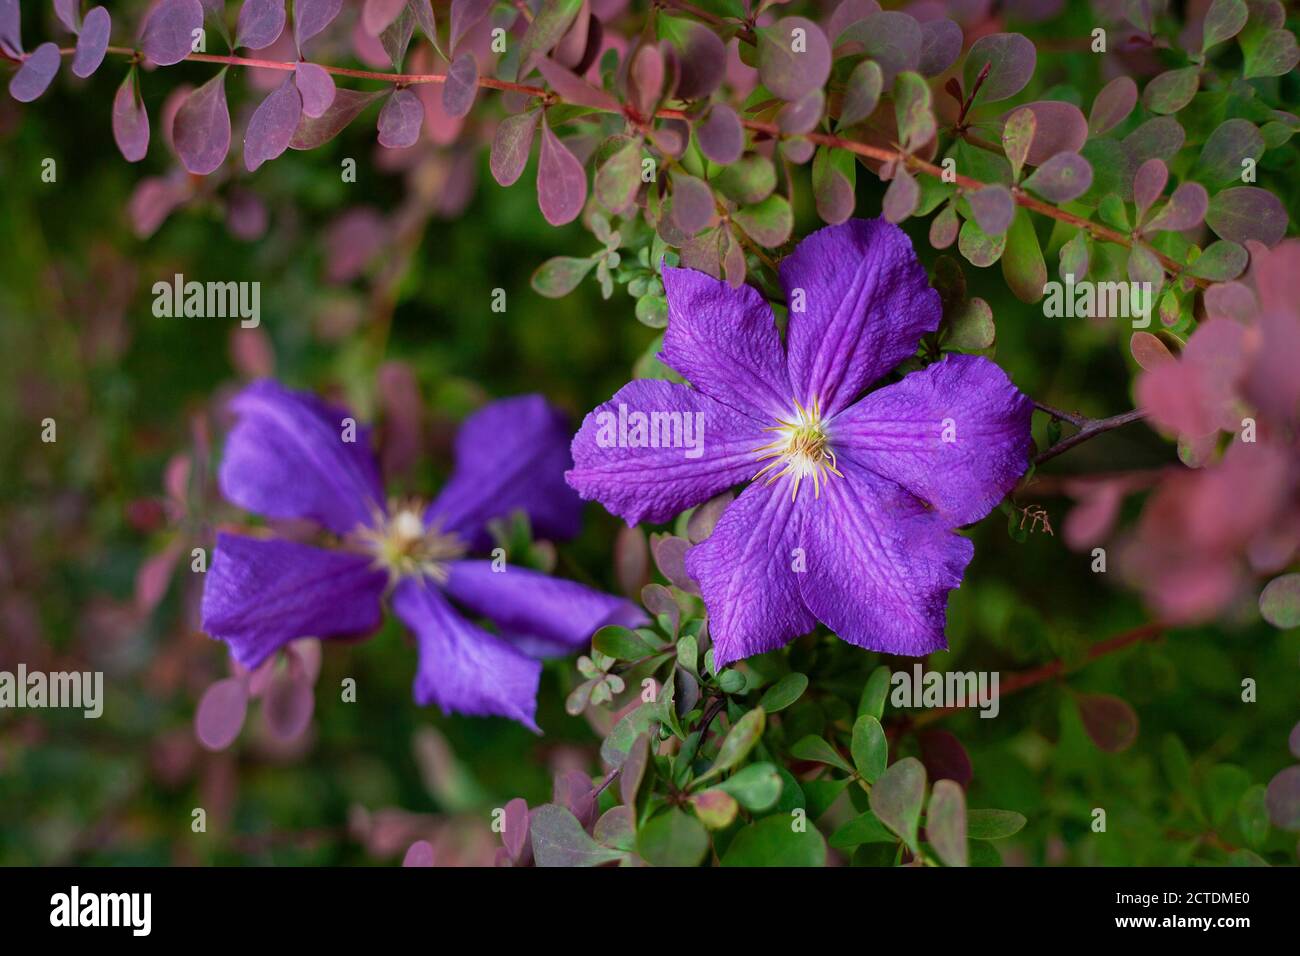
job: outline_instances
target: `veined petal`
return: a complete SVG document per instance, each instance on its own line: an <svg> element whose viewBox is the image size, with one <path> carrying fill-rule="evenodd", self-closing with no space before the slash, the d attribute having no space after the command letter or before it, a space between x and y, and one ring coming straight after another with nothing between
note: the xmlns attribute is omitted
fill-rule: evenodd
<svg viewBox="0 0 1300 956"><path fill-rule="evenodd" d="M840 225L826 227L806 237L780 265L780 275L790 309L787 339L790 378L797 398L808 408L817 399L823 415L828 417L852 403L870 385L914 353L922 335L938 328L942 305L913 249L909 238L901 229L883 219L852 219Z"/></svg>
<svg viewBox="0 0 1300 956"><path fill-rule="evenodd" d="M988 513L1016 483L1027 468L1031 437L1032 402L1017 390L1003 370L983 357L951 354L939 362L872 393L838 415L828 426L832 448L871 471L900 485L928 503L953 526L974 522Z"/></svg>
<svg viewBox="0 0 1300 956"><path fill-rule="evenodd" d="M231 503L268 517L313 519L337 534L346 534L361 525L369 525L383 509L383 492L377 463L371 447L369 429L356 425L347 410L330 405L309 394L291 391L272 381L260 381L243 390L229 405L240 418L228 436L218 478L222 492Z"/></svg>
<svg viewBox="0 0 1300 956"><path fill-rule="evenodd" d="M806 575L799 528L805 514L817 504L807 492L792 500L783 481L770 486L755 481L726 509L709 538L686 552L686 570L699 582L708 614L709 632L714 643L715 664L718 668L742 658L777 649L792 639L812 630L817 621L801 599L799 579Z"/></svg>
<svg viewBox="0 0 1300 956"><path fill-rule="evenodd" d="M575 467L565 475L569 483L584 499L594 499L631 525L641 521L662 522L732 486L750 479L760 466L756 462L758 448L771 440L759 422L691 388L662 380L636 380L621 388L613 398L587 415L571 446Z"/></svg>
<svg viewBox="0 0 1300 956"><path fill-rule="evenodd" d="M252 670L283 645L300 637L337 637L359 635L375 630L381 623L381 600L388 576L373 567L370 557L342 551L333 551L278 539L267 540L220 533L206 577L201 609L203 631L226 642L238 663Z"/></svg>
<svg viewBox="0 0 1300 956"><path fill-rule="evenodd" d="M439 521L442 530L456 533L474 548L488 547L492 539L485 528L490 520L525 510L537 535L562 540L576 535L580 527L582 503L564 481L564 472L571 464L569 446L570 427L564 414L537 395L525 395L492 402L470 416L460 427L455 444L455 467L450 479L428 511L428 519Z"/></svg>
<svg viewBox="0 0 1300 956"><path fill-rule="evenodd" d="M973 543L948 529L947 521L901 487L843 458L840 463L845 479L824 482L820 500L807 509L800 541L808 556L808 573L799 576L800 591L808 608L839 637L857 646L884 653L921 656L946 647L945 629L947 593L958 585L974 551Z"/></svg>
<svg viewBox="0 0 1300 956"><path fill-rule="evenodd" d="M492 620L515 646L532 656L562 654L586 646L595 631L609 623L635 627L648 623L648 617L632 603L570 581L554 577L526 568L505 565L501 571L493 571L493 561L454 561L449 566L449 577L443 591L457 603L477 616Z"/></svg>
<svg viewBox="0 0 1300 956"><path fill-rule="evenodd" d="M464 618L432 584L421 578L406 578L394 590L392 604L394 612L415 634L418 647L418 669L413 688L414 699L421 705L437 704L444 713L458 713L474 716L502 716L515 720L536 731L535 710L542 665Z"/></svg>
<svg viewBox="0 0 1300 956"><path fill-rule="evenodd" d="M745 284L734 290L728 283L692 269L664 267L663 278L669 309L669 321L660 358L706 395L767 425L788 413L793 395L785 365L784 352L770 306L755 289Z"/></svg>

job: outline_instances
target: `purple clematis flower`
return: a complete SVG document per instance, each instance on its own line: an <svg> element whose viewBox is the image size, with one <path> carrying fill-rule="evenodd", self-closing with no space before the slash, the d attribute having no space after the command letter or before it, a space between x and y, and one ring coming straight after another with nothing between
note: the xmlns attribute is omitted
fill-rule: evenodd
<svg viewBox="0 0 1300 956"><path fill-rule="evenodd" d="M227 500L266 517L311 519L331 534L331 547L318 547L283 539L220 533L202 599L203 630L226 642L238 663L252 670L288 641L305 636L338 637L368 633L380 627L382 598L389 595L393 612L414 632L419 650L413 694L419 704L437 703L444 712L506 716L537 730L534 719L541 666L537 658L582 647L596 629L610 622L638 626L645 616L629 602L525 568L466 556L490 547L487 521L523 509L540 535L571 538L579 528L581 503L561 478L570 461L564 417L537 395L492 402L465 421L456 438L456 468L440 495L426 507L414 502L386 502L368 428L358 427L347 411L265 380L248 387L231 402L238 419L228 438L218 481ZM473 623L456 605L473 617L486 617L498 625L496 635Z"/></svg>
<svg viewBox="0 0 1300 956"><path fill-rule="evenodd" d="M660 358L695 387L658 380L633 381L586 417L572 444L575 466L565 477L580 494L630 522L661 522L740 483L750 483L725 510L710 537L687 552L686 569L701 585L718 666L774 649L823 623L851 644L882 652L920 656L945 647L946 594L960 583L974 545L952 529L987 515L1026 470L1032 406L997 365L981 357L955 354L863 396L866 388L914 354L921 336L938 329L942 306L904 232L884 220L853 220L809 235L780 266L790 313L784 349L768 303L751 287L735 289L696 270L664 269L670 319Z"/></svg>

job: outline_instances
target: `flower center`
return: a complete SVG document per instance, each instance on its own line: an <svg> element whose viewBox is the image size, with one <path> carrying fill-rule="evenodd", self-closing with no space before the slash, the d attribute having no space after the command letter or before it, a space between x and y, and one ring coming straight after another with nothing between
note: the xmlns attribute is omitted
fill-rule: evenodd
<svg viewBox="0 0 1300 956"><path fill-rule="evenodd" d="M770 484L788 473L793 478L791 498L795 500L801 481L811 476L814 486L814 498L819 497L821 481L832 474L844 478L837 466L837 460L821 417L819 399L814 399L810 408L805 409L796 399L793 403L797 412L792 421L777 419L778 424L764 430L776 433L776 440L755 450L759 453L757 461L770 461L750 480L755 480L773 470L766 483Z"/></svg>
<svg viewBox="0 0 1300 956"><path fill-rule="evenodd" d="M388 514L369 527L360 529L355 533L363 549L374 557L376 566L387 571L393 580L423 575L441 584L446 582L448 575L447 563L460 558L466 553L466 545L457 535L440 531L437 526L426 527L423 517L424 507L419 501L393 502L389 504Z"/></svg>

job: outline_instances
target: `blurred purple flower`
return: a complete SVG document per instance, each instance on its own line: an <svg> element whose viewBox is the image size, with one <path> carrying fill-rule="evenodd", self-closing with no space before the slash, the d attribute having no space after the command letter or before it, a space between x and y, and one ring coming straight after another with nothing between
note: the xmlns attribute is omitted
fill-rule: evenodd
<svg viewBox="0 0 1300 956"><path fill-rule="evenodd" d="M563 416L536 395L503 400L484 407L463 423L456 440L456 468L440 495L429 506L385 501L369 429L356 424L347 411L265 380L243 390L231 404L239 419L228 438L218 480L227 500L272 519L309 519L333 534L332 547L324 548L282 539L219 533L201 607L204 631L227 642L238 663L252 670L287 642L303 636L338 637L368 633L380 626L382 598L390 595L393 612L415 633L420 658L413 693L419 704L437 703L445 712L506 716L534 729L541 656L577 649L604 623L641 624L643 614L626 601L525 568L466 557L490 547L487 521L522 509L540 535L568 538L578 531L581 504L561 479L569 460ZM489 633L465 615L492 619L500 633Z"/></svg>
<svg viewBox="0 0 1300 956"><path fill-rule="evenodd" d="M687 553L686 569L699 583L709 615L718 666L779 647L822 621L842 638L866 649L919 656L943 647L947 592L958 585L974 546L952 529L985 516L1026 469L1032 407L999 367L979 356L953 355L859 399L865 389L915 353L919 339L940 324L940 301L903 231L881 219L852 221L811 234L780 266L790 313L785 349L766 301L751 287L735 288L690 269L664 269L670 317L661 359L689 379L694 388L659 380L633 381L586 418L572 445L576 466L566 477L583 497L596 499L629 522L661 522L739 483L752 482L725 511L710 536ZM664 447L672 441L638 441L634 422L639 411L649 423L694 422L699 448Z"/></svg>

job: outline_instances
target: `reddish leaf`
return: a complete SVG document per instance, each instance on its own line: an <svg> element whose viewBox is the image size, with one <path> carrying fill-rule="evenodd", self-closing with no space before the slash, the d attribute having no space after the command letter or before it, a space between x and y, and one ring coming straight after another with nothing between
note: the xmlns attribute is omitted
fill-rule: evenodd
<svg viewBox="0 0 1300 956"><path fill-rule="evenodd" d="M499 123L496 129L490 153L490 168L494 178L501 186L510 186L519 179L525 169L529 157L540 114L539 110L531 110L527 112L507 117Z"/></svg>
<svg viewBox="0 0 1300 956"><path fill-rule="evenodd" d="M551 225L563 225L577 218L585 204L587 193L587 178L582 164L553 132L543 117L542 126L542 138L537 179L538 203L544 217Z"/></svg>
<svg viewBox="0 0 1300 956"><path fill-rule="evenodd" d="M468 113L474 102L478 89L478 65L473 53L467 51L457 56L449 67L442 94L442 104L447 113L454 118L462 117Z"/></svg>
<svg viewBox="0 0 1300 956"><path fill-rule="evenodd" d="M398 149L409 148L417 142L423 124L424 114L423 104L415 93L407 87L394 91L385 103L378 119L378 143L387 148Z"/></svg>
<svg viewBox="0 0 1300 956"><path fill-rule="evenodd" d="M224 69L206 83L191 93L180 108L173 122L172 137L177 152L187 170L196 175L207 175L219 168L227 156L231 139L231 128L224 87L226 71Z"/></svg>
<svg viewBox="0 0 1300 956"><path fill-rule="evenodd" d="M251 117L245 133L244 146L244 160L246 168L251 172L259 168L263 163L278 157L287 149L297 129L302 113L302 100L293 74L289 74L280 86L263 100Z"/></svg>
<svg viewBox="0 0 1300 956"><path fill-rule="evenodd" d="M111 18L106 9L101 6L96 6L86 16L77 42L71 70L79 78L89 77L100 67L106 53L111 31Z"/></svg>
<svg viewBox="0 0 1300 956"><path fill-rule="evenodd" d="M150 139L150 128L148 116L136 86L136 70L132 68L118 89L113 102L112 129L117 147L128 162L138 162L146 155Z"/></svg>
<svg viewBox="0 0 1300 956"><path fill-rule="evenodd" d="M141 40L141 47L146 56L157 65L167 66L184 60L192 51L193 32L202 28L204 19L202 7L198 0L163 0L153 10L145 24Z"/></svg>
<svg viewBox="0 0 1300 956"><path fill-rule="evenodd" d="M1138 731L1138 716L1126 701L1112 695L1098 694L1079 694L1076 701L1085 730L1094 744L1104 751L1116 753L1126 750L1135 741Z"/></svg>
<svg viewBox="0 0 1300 956"><path fill-rule="evenodd" d="M314 119L322 117L333 103L336 95L336 86L330 73L317 64L302 61L296 64L295 77L298 89L301 96L303 114Z"/></svg>

